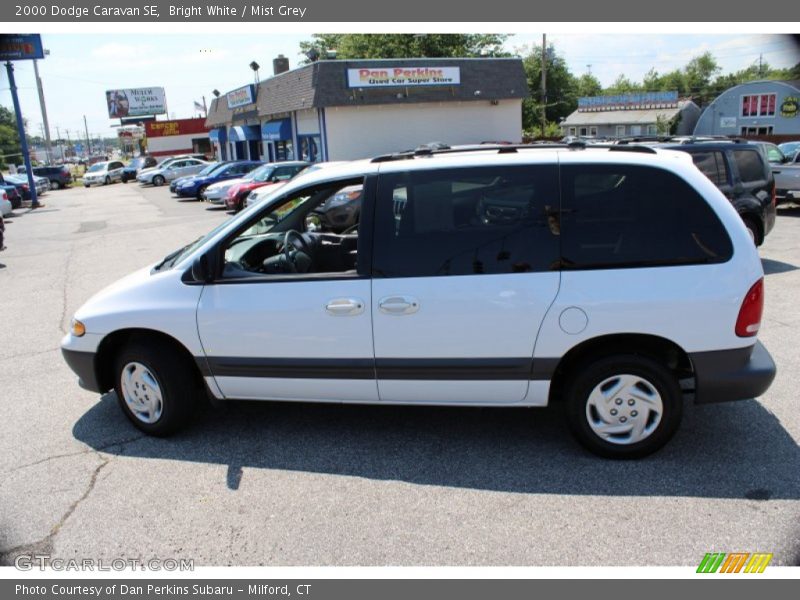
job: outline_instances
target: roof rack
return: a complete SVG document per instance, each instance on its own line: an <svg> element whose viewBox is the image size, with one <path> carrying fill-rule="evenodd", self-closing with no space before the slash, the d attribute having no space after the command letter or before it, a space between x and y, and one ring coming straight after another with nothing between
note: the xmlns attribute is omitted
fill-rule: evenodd
<svg viewBox="0 0 800 600"><path fill-rule="evenodd" d="M647 146L621 144L600 144L592 143L588 144L582 141L575 141L568 143L556 143L548 142L544 143L512 144L493 145L485 144L466 147L434 149L423 147L413 150L377 156L371 159L371 163L387 162L450 154L473 152L494 152L498 154L511 154L516 153L520 150L539 149L565 149L569 150L602 149L618 152L632 152L656 154L656 150Z"/></svg>
<svg viewBox="0 0 800 600"><path fill-rule="evenodd" d="M651 136L633 136L618 138L616 143L620 145L625 145L633 143L667 143L682 144L721 142L744 143L748 141L737 137L731 137L723 135L655 135Z"/></svg>

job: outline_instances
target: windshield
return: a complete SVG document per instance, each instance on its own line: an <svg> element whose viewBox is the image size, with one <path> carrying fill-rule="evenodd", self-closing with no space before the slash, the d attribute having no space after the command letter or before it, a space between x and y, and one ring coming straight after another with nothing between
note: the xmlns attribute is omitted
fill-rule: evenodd
<svg viewBox="0 0 800 600"><path fill-rule="evenodd" d="M135 158L130 162L128 166L137 169L144 165L144 159L142 158Z"/></svg>
<svg viewBox="0 0 800 600"><path fill-rule="evenodd" d="M212 164L206 167L201 171L197 175L202 176L208 175L215 171L215 170L219 168L220 164L218 163L212 163Z"/></svg>
<svg viewBox="0 0 800 600"><path fill-rule="evenodd" d="M250 181L263 182L268 181L275 169L275 167L271 165L265 165L249 173L245 178Z"/></svg>
<svg viewBox="0 0 800 600"><path fill-rule="evenodd" d="M93 165L86 171L89 172L97 172L106 170L107 164L108 163L97 163Z"/></svg>
<svg viewBox="0 0 800 600"><path fill-rule="evenodd" d="M165 268L170 268L176 264L184 257L192 252L214 236L230 223L227 221L223 221L213 229L205 235L198 238L194 241L164 257L164 259L154 267L154 271L159 271Z"/></svg>

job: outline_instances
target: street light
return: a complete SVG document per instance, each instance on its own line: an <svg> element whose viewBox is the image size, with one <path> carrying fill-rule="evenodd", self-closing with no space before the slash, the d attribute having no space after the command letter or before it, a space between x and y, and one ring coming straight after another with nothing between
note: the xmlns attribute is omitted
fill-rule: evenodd
<svg viewBox="0 0 800 600"><path fill-rule="evenodd" d="M255 83L258 84L259 82L259 73L260 65L254 60L249 64L250 68L254 71L255 77Z"/></svg>
<svg viewBox="0 0 800 600"><path fill-rule="evenodd" d="M214 89L213 91L212 89L212 93L217 99L221 94L218 89Z"/></svg>

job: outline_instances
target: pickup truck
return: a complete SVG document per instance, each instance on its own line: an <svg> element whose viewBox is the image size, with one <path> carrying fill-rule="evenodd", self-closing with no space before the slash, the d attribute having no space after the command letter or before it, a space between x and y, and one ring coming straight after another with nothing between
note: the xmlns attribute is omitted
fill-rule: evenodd
<svg viewBox="0 0 800 600"><path fill-rule="evenodd" d="M793 156L786 156L777 145L767 142L756 142L764 148L768 160L771 164L776 186L776 204L792 202L800 205L800 152L796 152Z"/></svg>

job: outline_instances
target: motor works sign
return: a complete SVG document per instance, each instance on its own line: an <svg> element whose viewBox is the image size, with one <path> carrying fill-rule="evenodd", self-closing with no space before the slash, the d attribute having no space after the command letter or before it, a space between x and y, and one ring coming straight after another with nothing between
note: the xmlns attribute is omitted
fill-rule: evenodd
<svg viewBox="0 0 800 600"><path fill-rule="evenodd" d="M370 68L348 69L348 86L352 88L406 86L460 85L460 67L394 67L392 68Z"/></svg>
<svg viewBox="0 0 800 600"><path fill-rule="evenodd" d="M165 121L153 121L145 123L146 137L161 137L196 134L208 134L208 128L205 127L205 119L199 118L197 119L184 119Z"/></svg>

